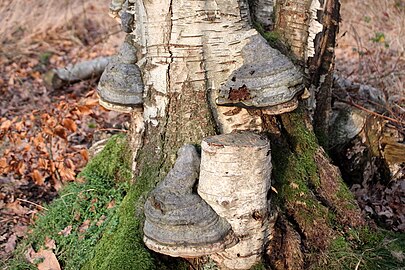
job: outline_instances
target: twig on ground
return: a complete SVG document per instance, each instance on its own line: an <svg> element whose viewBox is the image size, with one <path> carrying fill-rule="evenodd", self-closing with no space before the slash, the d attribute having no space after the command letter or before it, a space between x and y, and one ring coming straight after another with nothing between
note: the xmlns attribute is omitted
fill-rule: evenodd
<svg viewBox="0 0 405 270"><path fill-rule="evenodd" d="M387 120L401 125L405 125L405 122L400 121L390 117L377 113L366 108L360 105L359 105L352 101L349 101L341 99L335 95L334 95L339 101L350 105L375 116L380 117Z"/></svg>
<svg viewBox="0 0 405 270"><path fill-rule="evenodd" d="M108 128L102 128L97 130L102 131L116 131L126 133L128 132L128 130L122 129Z"/></svg>
<svg viewBox="0 0 405 270"><path fill-rule="evenodd" d="M23 199L17 198L18 201L24 202L35 206L44 210L48 210L48 208L42 206L36 203Z"/></svg>

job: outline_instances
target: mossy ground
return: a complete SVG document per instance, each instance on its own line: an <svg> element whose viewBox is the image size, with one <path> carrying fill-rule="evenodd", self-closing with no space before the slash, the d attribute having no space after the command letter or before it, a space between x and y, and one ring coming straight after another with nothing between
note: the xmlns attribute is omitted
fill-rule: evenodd
<svg viewBox="0 0 405 270"><path fill-rule="evenodd" d="M137 178L136 183L130 189L127 195L123 201L117 214L118 222L116 228L107 231L101 240L97 245L94 255L83 268L85 270L120 270L129 269L134 270L163 269L186 269L186 264L182 261L173 259L173 261L157 258L157 254L150 253L145 247L142 240L143 214L143 205L147 194L156 184L152 179L157 179L158 167L152 166L143 168L141 175Z"/></svg>
<svg viewBox="0 0 405 270"><path fill-rule="evenodd" d="M37 251L44 246L47 238L55 241L56 245L54 252L60 264L63 269L80 269L85 265L85 269L91 269L93 265L98 267L94 269L153 269L154 262L151 255L143 248L140 232L140 220L135 216L134 204L145 189L149 188L147 174L137 185L131 186L131 172L130 155L125 137L120 135L111 138L101 153L92 159L80 175L87 181L83 183L71 183L62 190L59 197L40 216L27 239L18 248L14 258L8 262L6 269L36 269L35 265L28 264L23 256L30 245ZM106 260L100 264L97 255L108 245L108 253L103 255ZM125 265L120 267L118 262Z"/></svg>
<svg viewBox="0 0 405 270"><path fill-rule="evenodd" d="M332 241L328 250L320 256L318 256L318 263L313 266L312 269L318 269L349 270L353 269L374 270L396 270L405 269L405 234L401 233L397 233L380 230L374 230L365 227L358 230L353 230L343 235L337 237Z"/></svg>

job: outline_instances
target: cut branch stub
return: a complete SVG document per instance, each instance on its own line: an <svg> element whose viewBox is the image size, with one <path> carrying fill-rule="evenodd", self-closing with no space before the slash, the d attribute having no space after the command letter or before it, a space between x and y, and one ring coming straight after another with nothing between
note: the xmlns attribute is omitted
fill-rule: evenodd
<svg viewBox="0 0 405 270"><path fill-rule="evenodd" d="M178 152L178 158L173 168L164 179L151 194L145 204L145 213L146 219L144 227L144 241L147 247L157 252L176 257L197 257L222 251L227 247L234 245L237 241L232 231L229 223L224 219L218 216L208 204L202 200L198 194L192 193L192 191L199 174L200 158L194 146L190 145L184 145Z"/></svg>
<svg viewBox="0 0 405 270"><path fill-rule="evenodd" d="M137 60L135 47L131 42L131 34L125 40L124 44L122 45L119 53L107 66L100 79L97 89L100 99L100 104L104 107L111 110L123 112L130 112L137 108L141 109L143 102L143 93L144 85L142 79L140 68L135 63Z"/></svg>
<svg viewBox="0 0 405 270"><path fill-rule="evenodd" d="M303 75L288 58L275 49L271 48L261 36L257 35L252 37L250 42L243 48L242 52L244 63L241 67L234 71L225 83L221 86L219 96L217 100L217 105L234 106L249 108L264 109L265 113L272 114L279 114L295 110L298 104L297 95L303 92L304 88L303 79ZM263 57L257 56L258 52Z"/></svg>
<svg viewBox="0 0 405 270"><path fill-rule="evenodd" d="M204 139L202 143L202 155L198 193L215 211L220 216L226 219L231 225L234 232L239 239L239 243L223 252L211 256L220 266L232 269L249 269L259 261L268 235L268 203L267 196L271 183L271 163L270 146L268 140L252 132L245 132L241 133L234 133L209 137Z"/></svg>

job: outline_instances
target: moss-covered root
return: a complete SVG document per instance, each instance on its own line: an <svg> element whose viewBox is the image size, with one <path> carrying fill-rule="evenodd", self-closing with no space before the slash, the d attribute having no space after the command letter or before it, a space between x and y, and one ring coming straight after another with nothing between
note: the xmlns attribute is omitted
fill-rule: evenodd
<svg viewBox="0 0 405 270"><path fill-rule="evenodd" d="M296 269L296 264L306 267L311 263L308 254L326 251L330 243L341 229L347 230L365 223L350 192L343 182L338 169L331 164L324 151L320 148L313 132L306 124L306 114L301 110L292 113L283 115L279 119L282 127L279 132L271 134L273 162L274 167L273 171L274 185L278 193L273 201L282 211L275 230L280 234L275 234L270 246L271 250L279 250L279 257L272 255L271 262L280 261L283 267L276 269ZM288 245L278 246L277 238L284 239L280 242L289 242Z"/></svg>

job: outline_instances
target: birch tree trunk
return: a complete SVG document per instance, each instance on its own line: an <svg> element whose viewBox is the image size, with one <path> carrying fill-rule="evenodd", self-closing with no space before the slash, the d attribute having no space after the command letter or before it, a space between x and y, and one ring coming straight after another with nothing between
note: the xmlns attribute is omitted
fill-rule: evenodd
<svg viewBox="0 0 405 270"><path fill-rule="evenodd" d="M136 155L135 180L153 169L156 182L162 179L175 162L177 150L186 143L200 144L204 137L241 130L249 130L267 134L271 143L273 167L273 192L268 195L272 202L270 229L271 234L264 258L265 264L276 269L304 269L316 261L312 255L327 250L337 227L346 229L363 224L363 220L349 191L342 181L338 169L332 165L315 137L308 109L313 110L317 133L327 135L326 126L329 112L331 72L333 68L333 52L337 30L339 0L255 0L248 4L247 0L140 0L128 2L129 9L134 15L134 30L135 42L140 49L138 65L141 69L144 85L143 121L139 120L139 112L134 113L133 129L131 135L133 143L132 148ZM277 33L278 43L286 44L284 52L294 59L297 67L307 74L307 87L313 91L309 107L302 103L296 111L278 116L267 115L260 109L249 110L245 108L218 106L216 102L220 88L234 72L246 62L246 47L255 42L262 44L262 37L253 27L252 17L267 31L271 30ZM251 52L254 59L271 59L271 55L264 53L268 45L259 45L264 49Z"/></svg>

